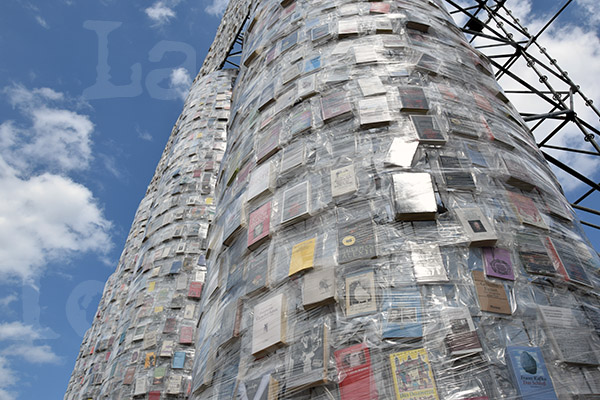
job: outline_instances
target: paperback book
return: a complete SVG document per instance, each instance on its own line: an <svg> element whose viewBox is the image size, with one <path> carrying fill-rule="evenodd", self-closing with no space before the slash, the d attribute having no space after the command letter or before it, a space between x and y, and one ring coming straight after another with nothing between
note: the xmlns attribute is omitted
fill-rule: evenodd
<svg viewBox="0 0 600 400"><path fill-rule="evenodd" d="M538 347L510 346L506 348L505 355L507 365L511 373L511 377L520 398L524 400L558 400L540 348Z"/></svg>
<svg viewBox="0 0 600 400"><path fill-rule="evenodd" d="M416 287L399 287L397 288L390 288L384 292L382 303L382 310L383 320L382 335L383 339L395 339L399 338L412 339L420 339L423 335L423 324L421 298L420 293Z"/></svg>
<svg viewBox="0 0 600 400"><path fill-rule="evenodd" d="M345 279L345 297L346 317L354 317L373 313L377 311L377 304L375 284L375 278L374 271L371 270L367 271L362 271L348 275Z"/></svg>
<svg viewBox="0 0 600 400"><path fill-rule="evenodd" d="M369 348L363 342L355 345L338 350L334 354L340 379L339 386L340 396L341 400L377 400L378 397L371 362L371 358Z"/></svg>
<svg viewBox="0 0 600 400"><path fill-rule="evenodd" d="M362 223L345 225L338 228L338 263L342 264L361 259L369 259L377 257L376 237L372 222L368 221Z"/></svg>
<svg viewBox="0 0 600 400"><path fill-rule="evenodd" d="M394 390L397 400L419 400L424 399L439 400L430 362L428 358L427 351L423 348L410 350L394 353L389 356L390 363L394 385Z"/></svg>
<svg viewBox="0 0 600 400"><path fill-rule="evenodd" d="M286 331L286 321L285 317L286 303L286 298L284 294L279 294L257 304L254 308L253 313L252 338L252 353L255 357L259 357L273 349L285 343Z"/></svg>
<svg viewBox="0 0 600 400"><path fill-rule="evenodd" d="M286 391L297 391L325 383L329 380L327 375L329 355L328 328L324 323L318 323L307 331L302 332L299 338L290 346L289 355L289 363L286 386Z"/></svg>

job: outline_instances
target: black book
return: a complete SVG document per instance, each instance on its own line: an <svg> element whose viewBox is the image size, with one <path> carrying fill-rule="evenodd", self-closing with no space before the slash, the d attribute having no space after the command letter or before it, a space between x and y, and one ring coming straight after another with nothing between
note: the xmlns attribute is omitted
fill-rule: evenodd
<svg viewBox="0 0 600 400"><path fill-rule="evenodd" d="M416 87L403 87L399 89L401 106L400 111L408 112L421 113L426 113L429 109L428 101L422 88Z"/></svg>
<svg viewBox="0 0 600 400"><path fill-rule="evenodd" d="M446 139L434 117L427 115L411 115L411 119L414 125L419 138L420 143L429 144L446 144Z"/></svg>
<svg viewBox="0 0 600 400"><path fill-rule="evenodd" d="M345 263L360 259L369 259L377 257L376 244L376 238L372 223L369 221L364 223L346 225L338 228L338 263Z"/></svg>
<svg viewBox="0 0 600 400"><path fill-rule="evenodd" d="M292 391L297 391L322 384L327 382L327 368L329 357L328 331L327 327L324 323L320 322L307 331L303 331L295 343L290 346L289 370L286 388L288 394Z"/></svg>

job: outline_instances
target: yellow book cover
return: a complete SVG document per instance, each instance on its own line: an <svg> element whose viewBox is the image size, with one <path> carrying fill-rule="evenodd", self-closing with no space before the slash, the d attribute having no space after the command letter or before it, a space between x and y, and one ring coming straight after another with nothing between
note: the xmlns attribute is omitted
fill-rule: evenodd
<svg viewBox="0 0 600 400"><path fill-rule="evenodd" d="M390 355L390 361L396 396L396 400L439 400L431 368L426 350L422 348L418 349L394 353Z"/></svg>
<svg viewBox="0 0 600 400"><path fill-rule="evenodd" d="M314 267L314 260L316 241L316 237L311 239L301 242L293 246L289 270L289 277L301 271L306 269L310 269Z"/></svg>
<svg viewBox="0 0 600 400"><path fill-rule="evenodd" d="M149 283L148 288L148 292L153 292L155 289L156 282L154 281L150 282Z"/></svg>

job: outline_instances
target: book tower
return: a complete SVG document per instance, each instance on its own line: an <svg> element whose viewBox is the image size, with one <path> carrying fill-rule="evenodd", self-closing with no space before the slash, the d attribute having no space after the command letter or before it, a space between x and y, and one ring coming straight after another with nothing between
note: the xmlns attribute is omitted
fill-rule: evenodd
<svg viewBox="0 0 600 400"><path fill-rule="evenodd" d="M534 399L591 398L600 395L600 300L598 296L600 261L521 117L499 88L487 58L471 47L439 0L399 0L387 2L258 0L244 3L231 1L221 27L247 13L239 72L217 71L210 53L179 118L147 194L138 211L117 270L107 283L95 323L86 335L65 399L330 399L349 400L404 399L451 400L513 398ZM224 47L219 34L210 51Z"/></svg>

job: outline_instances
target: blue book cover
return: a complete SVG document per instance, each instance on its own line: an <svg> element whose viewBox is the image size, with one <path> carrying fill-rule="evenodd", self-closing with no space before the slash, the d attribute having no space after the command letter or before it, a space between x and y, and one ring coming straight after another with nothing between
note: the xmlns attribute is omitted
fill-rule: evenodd
<svg viewBox="0 0 600 400"><path fill-rule="evenodd" d="M185 360L186 354L184 351L178 351L174 353L174 354L172 362L172 368L175 369L183 369L184 367Z"/></svg>
<svg viewBox="0 0 600 400"><path fill-rule="evenodd" d="M420 292L414 287L402 287L400 288L390 288L384 295L382 304L383 318L383 330L382 335L384 339L403 338L420 338L423 336L422 317L422 309Z"/></svg>
<svg viewBox="0 0 600 400"><path fill-rule="evenodd" d="M506 348L506 361L519 395L522 400L558 400L549 374L544 361L540 347L535 347L510 346Z"/></svg>

